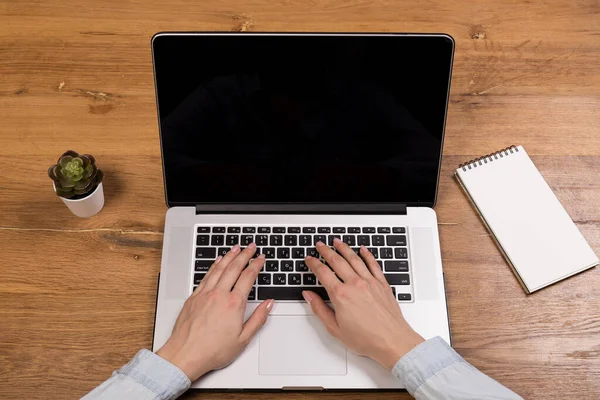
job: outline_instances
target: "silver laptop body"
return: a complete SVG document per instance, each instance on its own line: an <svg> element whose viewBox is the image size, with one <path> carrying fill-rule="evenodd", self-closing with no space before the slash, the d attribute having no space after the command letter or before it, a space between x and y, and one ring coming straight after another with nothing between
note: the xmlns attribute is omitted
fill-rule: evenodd
<svg viewBox="0 0 600 400"><path fill-rule="evenodd" d="M356 249L362 243L376 253L408 323L425 338L440 336L450 344L450 335L436 215L433 209L436 198L454 45L449 35L397 34L249 34L227 33L158 33L152 41L167 206L153 345L154 352L166 342L181 308L214 258L235 244L254 242L268 258L246 308L247 318L262 299L275 297L276 303L264 328L231 365L202 377L191 387L202 389L382 389L403 388L391 373L369 359L354 355L329 334L298 294L304 288L322 290L302 261L318 240L330 241L337 235ZM414 94L427 89L432 84L430 93Z"/></svg>

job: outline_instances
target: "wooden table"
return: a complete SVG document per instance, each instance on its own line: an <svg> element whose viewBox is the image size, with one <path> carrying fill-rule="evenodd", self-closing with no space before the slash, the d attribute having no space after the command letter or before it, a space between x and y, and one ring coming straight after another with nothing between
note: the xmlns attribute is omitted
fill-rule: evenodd
<svg viewBox="0 0 600 400"><path fill-rule="evenodd" d="M527 398L558 398L568 394L577 399L600 398L600 268L592 270L530 296L526 296L452 177L452 170L461 162L512 144L523 144L593 248L600 254L600 9L597 1L519 1L515 0L459 1L254 0L246 2L205 0L193 2L179 0L43 1L1 0L0 7L0 397L15 399L71 399L81 396L101 382L140 349L151 345L165 206L163 191L150 48L150 36L159 30L258 31L366 31L447 32L456 39L456 54L437 210L454 348L475 366ZM92 219L76 219L53 193L45 171L65 149L93 153L105 172L106 209ZM192 394L187 398L410 398L406 393L233 394Z"/></svg>

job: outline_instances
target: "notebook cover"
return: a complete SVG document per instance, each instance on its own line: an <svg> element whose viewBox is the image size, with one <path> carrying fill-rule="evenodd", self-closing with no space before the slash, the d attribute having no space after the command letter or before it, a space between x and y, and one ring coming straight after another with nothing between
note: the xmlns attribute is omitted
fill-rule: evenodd
<svg viewBox="0 0 600 400"><path fill-rule="evenodd" d="M598 258L582 235L533 163L522 146L513 146L506 149L478 158L460 166L456 171L455 176L489 231L526 292L530 293L592 267L598 264Z"/></svg>

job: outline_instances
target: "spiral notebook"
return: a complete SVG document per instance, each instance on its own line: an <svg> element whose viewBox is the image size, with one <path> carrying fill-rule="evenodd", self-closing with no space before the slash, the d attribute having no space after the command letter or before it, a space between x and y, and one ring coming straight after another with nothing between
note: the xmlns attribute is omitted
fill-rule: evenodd
<svg viewBox="0 0 600 400"><path fill-rule="evenodd" d="M502 150L470 161L459 166L455 175L526 292L531 293L549 285L597 265L599 260L527 154L522 146L512 146Z"/></svg>

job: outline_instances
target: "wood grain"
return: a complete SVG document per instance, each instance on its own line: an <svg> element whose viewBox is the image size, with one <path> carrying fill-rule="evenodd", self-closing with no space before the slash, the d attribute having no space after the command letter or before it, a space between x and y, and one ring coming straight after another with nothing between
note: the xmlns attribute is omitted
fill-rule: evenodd
<svg viewBox="0 0 600 400"><path fill-rule="evenodd" d="M265 31L356 31L447 32L456 39L456 52L437 208L454 347L471 363L527 398L599 398L600 389L600 273L597 268L526 297L451 175L458 163L512 144L523 144L593 248L600 254L600 29L600 6L596 0L534 2L512 0L456 1L320 0L182 1L85 0L29 1L1 0L0 5L0 328L0 393L4 399L71 399L85 394L151 341L165 211L149 42L154 32L168 30ZM93 153L105 172L106 207L98 216L85 220L74 217L54 195L45 169L67 148ZM185 398L263 399L272 398L410 398L403 393L190 393Z"/></svg>

